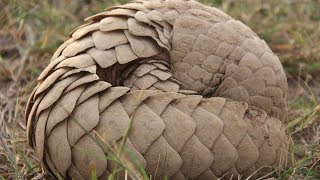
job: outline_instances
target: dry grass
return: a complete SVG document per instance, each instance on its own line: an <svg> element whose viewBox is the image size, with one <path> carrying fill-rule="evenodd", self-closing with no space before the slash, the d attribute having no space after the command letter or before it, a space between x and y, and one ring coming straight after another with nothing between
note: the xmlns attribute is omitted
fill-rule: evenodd
<svg viewBox="0 0 320 180"><path fill-rule="evenodd" d="M24 109L28 96L36 84L36 79L43 68L47 65L54 50L64 41L67 34L74 28L80 25L85 17L101 11L106 7L112 4L126 2L117 0L109 1L95 0L73 1L69 2L60 0L32 0L28 1L20 0L0 0L0 102L0 179L34 179L49 178L42 170L32 151L28 147L25 134ZM292 165L283 171L274 173L275 178L282 179L320 179L320 122L319 117L320 105L318 101L320 94L320 79L316 76L320 71L320 47L316 45L320 40L320 2L316 0L303 0L299 1L281 0L263 1L243 0L239 1L231 0L202 0L203 2L217 6L245 23L266 40L273 50L278 54L284 65L289 79L290 92L287 124L293 138L292 157Z"/></svg>

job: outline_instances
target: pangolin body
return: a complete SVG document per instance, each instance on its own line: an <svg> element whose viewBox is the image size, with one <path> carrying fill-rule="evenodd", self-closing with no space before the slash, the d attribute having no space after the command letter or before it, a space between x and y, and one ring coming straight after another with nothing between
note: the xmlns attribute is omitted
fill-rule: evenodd
<svg viewBox="0 0 320 180"><path fill-rule="evenodd" d="M135 156L150 175L156 176L165 175L171 179L213 179L224 176L228 178L240 175L244 177L263 175L286 165L288 150L288 139L283 125L286 109L287 85L286 76L279 60L272 52L265 42L246 26L216 8L206 6L194 1L168 0L140 1L112 7L103 12L86 19L87 23L70 34L70 38L56 50L49 65L43 70L38 79L39 83L31 95L26 109L27 131L29 143L35 150L42 165L48 172L66 179L90 179L90 167L94 164L99 179L106 179L113 168L112 162L104 157L109 152L93 139L98 136L111 146L121 142L130 121L130 117L134 116L125 149Z"/></svg>

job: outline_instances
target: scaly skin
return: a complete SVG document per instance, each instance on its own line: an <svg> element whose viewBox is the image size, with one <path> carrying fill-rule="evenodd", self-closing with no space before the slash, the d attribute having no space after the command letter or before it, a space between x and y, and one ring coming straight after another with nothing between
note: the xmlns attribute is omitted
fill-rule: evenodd
<svg viewBox="0 0 320 180"><path fill-rule="evenodd" d="M108 10L87 19L88 23L71 33L70 39L60 46L54 54L50 63L39 77L39 83L31 95L26 110L26 115L29 143L35 150L44 168L49 172L64 178L89 179L90 165L95 162L98 178L105 179L113 169L112 162L103 158L108 151L92 140L96 132L111 146L121 141L129 122L129 118L137 108L126 146L130 152L134 153L149 174L166 175L171 179L213 179L223 176L228 178L240 175L246 177L252 175L258 176L268 174L275 168L285 167L288 153L288 140L283 123L286 112L287 83L285 74L278 58L260 38L246 26L217 9L192 1L166 0L168 1L143 1L109 8Z"/></svg>

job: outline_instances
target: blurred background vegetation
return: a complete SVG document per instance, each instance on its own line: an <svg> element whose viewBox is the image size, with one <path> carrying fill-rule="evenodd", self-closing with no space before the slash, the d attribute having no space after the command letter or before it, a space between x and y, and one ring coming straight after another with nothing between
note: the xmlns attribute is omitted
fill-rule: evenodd
<svg viewBox="0 0 320 180"><path fill-rule="evenodd" d="M36 78L48 63L54 51L66 38L69 32L83 23L83 19L98 12L102 11L107 7L114 4L124 4L127 0L74 0L70 1L60 0L0 0L0 140L0 179L27 177L40 177L44 176L37 161L32 152L26 145L24 118L24 106L29 94L36 85ZM320 0L201 0L202 2L219 8L247 25L269 44L271 48L280 58L288 76L290 96L289 95L288 126L294 140L293 165L276 177L283 179L298 178L320 178L319 147L320 133L319 129L320 123L318 116L319 112L320 82Z"/></svg>

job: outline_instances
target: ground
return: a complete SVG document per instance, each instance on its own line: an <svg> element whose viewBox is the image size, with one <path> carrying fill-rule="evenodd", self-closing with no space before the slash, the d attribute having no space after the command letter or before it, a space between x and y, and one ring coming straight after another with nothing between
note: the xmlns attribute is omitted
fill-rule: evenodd
<svg viewBox="0 0 320 180"><path fill-rule="evenodd" d="M0 120L0 179L12 179L31 178L40 179L48 176L44 174L33 152L28 146L25 131L24 111L27 99L37 82L37 77L48 63L55 49L65 40L68 33L83 22L84 18L100 11L112 4L126 3L126 0L85 0L68 2L61 0L32 0L28 1L20 0L0 0ZM320 77L316 75L320 74L320 47L318 43L320 39L320 3L316 0L302 0L298 1L288 0L257 1L249 0L201 0L207 4L214 5L245 23L267 42L274 52L278 54L287 74L289 85L289 92L287 118L286 124L289 133L292 138L292 144L291 165L287 168L280 172L275 172L273 176L278 179L320 179L320 120L319 116L320 106L318 102L320 97Z"/></svg>

